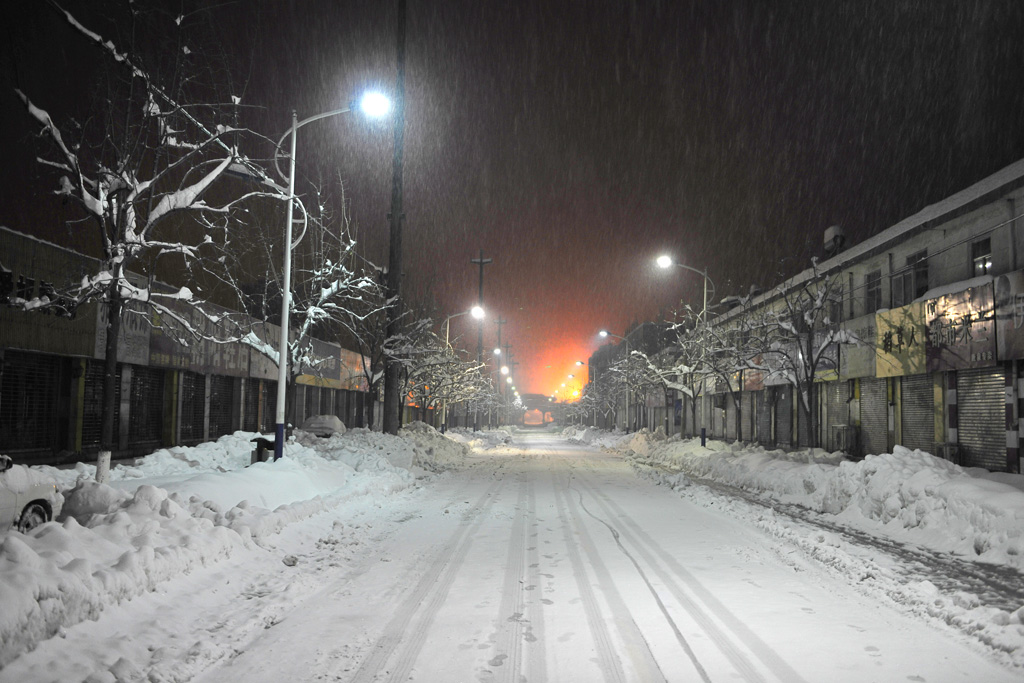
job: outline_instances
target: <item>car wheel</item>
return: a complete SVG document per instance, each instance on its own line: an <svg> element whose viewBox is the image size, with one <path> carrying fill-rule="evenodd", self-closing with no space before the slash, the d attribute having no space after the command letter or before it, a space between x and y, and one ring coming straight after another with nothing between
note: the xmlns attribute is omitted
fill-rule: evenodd
<svg viewBox="0 0 1024 683"><path fill-rule="evenodd" d="M27 533L38 526L48 521L49 516L45 507L39 503L30 503L23 511L17 524L17 530L23 533Z"/></svg>

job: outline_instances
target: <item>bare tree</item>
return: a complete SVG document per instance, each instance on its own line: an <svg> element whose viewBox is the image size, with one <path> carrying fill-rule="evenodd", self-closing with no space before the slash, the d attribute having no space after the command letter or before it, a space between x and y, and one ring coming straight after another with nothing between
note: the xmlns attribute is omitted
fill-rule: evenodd
<svg viewBox="0 0 1024 683"><path fill-rule="evenodd" d="M687 305L677 316L670 330L675 338L661 358L660 367L669 388L680 391L687 396L691 418L690 424L696 426L697 399L703 387L706 374L704 360L712 345L713 337L705 316L698 314Z"/></svg>
<svg viewBox="0 0 1024 683"><path fill-rule="evenodd" d="M16 302L27 310L59 307L68 311L88 301L107 307L107 319L101 443L112 448L119 332L124 315L139 315L165 326L183 342L206 337L221 343L240 341L278 361L278 351L252 331L243 315L231 319L213 300L241 310L237 294L243 289L233 252L252 238L255 219L289 198L287 192L270 181L263 165L241 152L244 143L265 145L270 141L237 125L240 102L219 70L207 65L190 32L196 28L187 15L171 16L157 3L136 2L131 5L123 45L90 29L69 12L57 8L75 33L107 59L96 92L103 94L96 111L79 121L56 122L32 93L17 91L31 119L39 125L46 147L39 162L57 177L55 194L79 206L81 217L70 225L97 236L98 266L34 300ZM296 297L299 329L291 348L293 366L315 364L310 344L313 333L345 318L341 314L374 284L345 265L352 241L342 237L336 259L321 253L300 272L298 285L303 297ZM319 216L296 197L299 213L310 231L325 230ZM238 175L251 179L248 185L238 183Z"/></svg>
<svg viewBox="0 0 1024 683"><path fill-rule="evenodd" d="M820 429L817 412L811 405L814 383L822 372L838 369L837 344L842 343L857 343L855 338L839 326L838 312L841 308L843 290L840 275L821 275L815 261L809 276L797 276L776 288L779 295L746 316L749 333L747 366L765 373L784 376L798 395L798 419L808 426L808 434L812 446L820 442Z"/></svg>

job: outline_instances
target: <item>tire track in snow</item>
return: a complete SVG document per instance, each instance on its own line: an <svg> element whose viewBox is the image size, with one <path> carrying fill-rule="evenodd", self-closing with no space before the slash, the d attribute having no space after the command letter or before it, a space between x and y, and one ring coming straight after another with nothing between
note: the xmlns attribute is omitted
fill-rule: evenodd
<svg viewBox="0 0 1024 683"><path fill-rule="evenodd" d="M566 486L557 477L553 482L556 506L561 521L566 547L578 585L589 628L594 639L601 670L606 681L624 681L628 680L611 637L607 621L601 613L600 605L588 580L586 568L578 546L586 552L588 561L611 611L611 622L617 625L617 630L623 641L623 651L633 655L632 662L636 670L636 680L656 681L665 679L646 642L601 558L570 495L565 493ZM578 538L574 539L571 534L570 527L576 528Z"/></svg>
<svg viewBox="0 0 1024 683"><path fill-rule="evenodd" d="M532 477L529 481L527 504L527 554L526 559L527 565L526 576L527 584L536 586L535 590L529 593L527 601L528 631L524 636L529 643L528 672L530 681L548 681L546 662L546 640L542 597L540 568L540 552L538 546L539 523L537 517L536 488Z"/></svg>
<svg viewBox="0 0 1024 683"><path fill-rule="evenodd" d="M676 600L694 620L714 644L736 668L739 674L752 683L759 683L766 680L762 674L702 607L689 596L679 581L685 582L685 588L699 598L706 607L776 678L787 683L806 683L804 679L783 659L724 605L670 554L637 523L610 497L586 477L576 475L576 480L590 495L608 518L620 522L620 528L615 528L602 520L613 534L628 542L657 576ZM623 552L629 553L623 546Z"/></svg>
<svg viewBox="0 0 1024 683"><path fill-rule="evenodd" d="M496 479L464 514L457 530L437 552L408 598L400 605L369 653L350 679L352 683L360 683L378 680L378 675L386 673L386 681L406 681L429 633L431 622L444 602L456 575L461 567L477 532L484 522L484 513L495 504L497 491L506 483L501 479ZM390 669L384 669L397 651L394 664ZM403 641L406 634L411 636Z"/></svg>
<svg viewBox="0 0 1024 683"><path fill-rule="evenodd" d="M494 655L482 669L494 675L494 679L508 683L519 683L522 666L524 634L524 564L526 540L526 525L525 510L529 486L526 479L521 477L515 509L515 515L510 534L504 579L502 585L502 596L495 624L496 628Z"/></svg>

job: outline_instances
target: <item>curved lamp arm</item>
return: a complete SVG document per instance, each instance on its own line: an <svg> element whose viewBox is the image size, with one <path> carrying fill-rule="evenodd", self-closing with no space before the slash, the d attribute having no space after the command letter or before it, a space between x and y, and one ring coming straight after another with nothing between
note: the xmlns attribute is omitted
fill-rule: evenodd
<svg viewBox="0 0 1024 683"><path fill-rule="evenodd" d="M298 122L287 130L281 137L277 144L274 157L275 169L280 177L287 182L288 179L281 170L279 166L279 159L281 155L281 148L288 136L292 134L305 125L318 120L349 112L353 109L351 105L319 114L309 117Z"/></svg>

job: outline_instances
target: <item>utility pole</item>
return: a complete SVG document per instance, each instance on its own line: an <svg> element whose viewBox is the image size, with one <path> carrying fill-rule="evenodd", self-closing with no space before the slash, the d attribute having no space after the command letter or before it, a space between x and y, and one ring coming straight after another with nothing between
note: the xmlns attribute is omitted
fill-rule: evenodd
<svg viewBox="0 0 1024 683"><path fill-rule="evenodd" d="M479 278L478 305L483 307L483 288L484 266L493 262L493 259L489 258L485 259L481 248L479 259L471 259L471 263L479 265ZM482 365L483 333L483 320L478 320L478 339L477 356L478 364ZM474 408L474 432L479 431L479 409L478 406Z"/></svg>
<svg viewBox="0 0 1024 683"><path fill-rule="evenodd" d="M390 225L388 270L386 288L386 299L392 304L387 310L386 338L392 338L399 333L400 310L398 304L401 292L402 261L403 182L404 109L405 101L404 77L405 73L406 0L398 0L397 32L397 68L395 102L393 174L391 212L389 216ZM399 390L401 365L395 358L385 357L383 433L397 434L400 424L401 399Z"/></svg>

